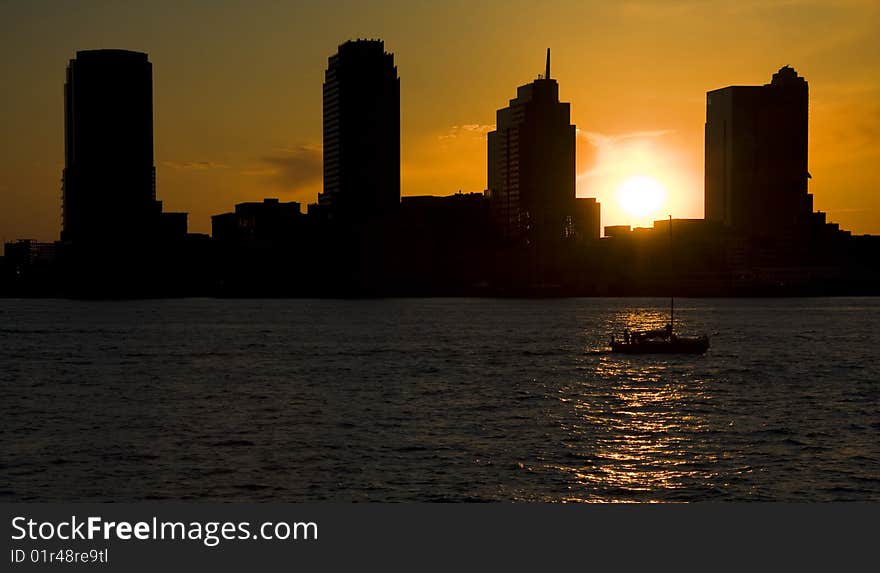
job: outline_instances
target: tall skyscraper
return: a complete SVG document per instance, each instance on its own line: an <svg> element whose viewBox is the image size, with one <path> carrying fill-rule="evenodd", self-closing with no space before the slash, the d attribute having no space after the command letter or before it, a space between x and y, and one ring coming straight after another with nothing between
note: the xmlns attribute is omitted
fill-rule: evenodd
<svg viewBox="0 0 880 573"><path fill-rule="evenodd" d="M65 164L63 172L63 204L62 239L77 242L105 242L140 239L157 226L161 205L155 199L155 173L153 148L152 66L146 54L123 50L80 50L67 68L65 88Z"/></svg>
<svg viewBox="0 0 880 573"><path fill-rule="evenodd" d="M386 52L381 40L356 40L340 45L337 53L330 57L323 87L323 192L319 194L319 204L331 218L369 220L390 216L398 210L400 199L400 85L393 54Z"/></svg>
<svg viewBox="0 0 880 573"><path fill-rule="evenodd" d="M550 77L550 52L548 48L545 74L531 83L518 87L517 97L509 101L509 107L497 110L496 129L488 134L488 187L494 218L502 234L508 238L526 238L530 240L562 238L573 233L575 190L575 126L570 123L570 103L559 102L558 83Z"/></svg>
<svg viewBox="0 0 880 573"><path fill-rule="evenodd" d="M754 236L788 235L808 223L812 209L812 196L807 193L808 167L808 84L792 67L785 66L774 74L770 83L762 86L733 86L708 92L705 132L705 217L745 235Z"/></svg>

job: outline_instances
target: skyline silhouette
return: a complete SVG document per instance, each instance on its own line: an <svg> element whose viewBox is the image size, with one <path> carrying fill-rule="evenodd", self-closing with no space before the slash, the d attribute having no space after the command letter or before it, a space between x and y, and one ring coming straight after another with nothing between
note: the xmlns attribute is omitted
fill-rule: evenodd
<svg viewBox="0 0 880 573"><path fill-rule="evenodd" d="M576 127L569 123L569 104L559 101L559 83L550 76L550 48L544 74L517 89L517 97L497 112L497 128L486 136L488 189L482 194L411 198L402 205L400 194L400 84L393 56L379 39L344 42L329 60L324 85L325 189L303 214L299 203L271 199L236 204L234 211L212 217L213 237L187 231L187 213L162 213L156 192L153 158L151 65L146 54L121 50L79 51L68 67L65 95L66 165L63 174L63 239L52 245L23 240L12 244L11 255L1 261L6 294L60 294L87 297L213 295L228 296L548 295L649 294L670 290L697 295L787 294L847 294L880 292L879 236L854 237L813 210L807 184L808 94L806 81L791 67L783 66L766 86L734 86L706 94L706 219L669 219L669 231L680 226L674 249L664 248L661 227L607 226L600 240L601 203L575 195ZM651 187L642 181L634 187L636 202L646 200Z"/></svg>

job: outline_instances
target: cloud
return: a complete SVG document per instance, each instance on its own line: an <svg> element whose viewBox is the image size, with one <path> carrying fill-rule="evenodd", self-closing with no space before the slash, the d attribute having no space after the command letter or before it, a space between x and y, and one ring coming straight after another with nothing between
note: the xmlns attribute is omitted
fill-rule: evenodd
<svg viewBox="0 0 880 573"><path fill-rule="evenodd" d="M284 149L260 158L265 168L246 172L246 173L266 176L271 184L290 191L294 191L313 186L321 182L323 175L323 159L321 146L306 144L292 149Z"/></svg>
<svg viewBox="0 0 880 573"><path fill-rule="evenodd" d="M465 137L481 139L489 132L495 129L495 125L481 124L467 124L463 125L454 125L445 133L438 136L438 140L445 141Z"/></svg>
<svg viewBox="0 0 880 573"><path fill-rule="evenodd" d="M596 132L585 131L578 128L577 136L592 145L599 148L608 148L623 143L639 140L651 139L665 136L673 133L675 131L669 129L659 130L649 130L610 135Z"/></svg>
<svg viewBox="0 0 880 573"><path fill-rule="evenodd" d="M162 165L173 169L190 170L196 170L219 169L228 168L228 165L209 161L163 161Z"/></svg>

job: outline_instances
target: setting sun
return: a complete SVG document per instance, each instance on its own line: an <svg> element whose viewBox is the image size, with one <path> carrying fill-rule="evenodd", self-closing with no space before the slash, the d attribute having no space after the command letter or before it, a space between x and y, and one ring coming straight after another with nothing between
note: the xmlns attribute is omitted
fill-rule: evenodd
<svg viewBox="0 0 880 573"><path fill-rule="evenodd" d="M703 186L699 175L701 167L693 162L682 150L686 145L680 134L671 130L649 130L606 134L581 130L578 143L583 153L579 161L578 197L597 197L602 206L602 225L652 226L654 220L671 215L678 218L703 218Z"/></svg>
<svg viewBox="0 0 880 573"><path fill-rule="evenodd" d="M616 197L619 204L624 211L634 218L643 219L656 215L659 209L666 199L666 191L663 185L653 178L639 175L631 177L624 181L617 190Z"/></svg>

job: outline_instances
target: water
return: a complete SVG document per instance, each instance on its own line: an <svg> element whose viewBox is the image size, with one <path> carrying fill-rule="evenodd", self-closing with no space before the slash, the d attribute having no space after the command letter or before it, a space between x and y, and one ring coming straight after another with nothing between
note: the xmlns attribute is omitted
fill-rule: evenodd
<svg viewBox="0 0 880 573"><path fill-rule="evenodd" d="M0 300L0 500L55 500L498 501L880 500L880 299L676 300L680 331L710 333L712 346L706 356L617 356L603 351L609 332L639 323L663 326L668 301L657 299L579 299L539 300L431 299L349 301L195 299L113 302L46 300Z"/></svg>

